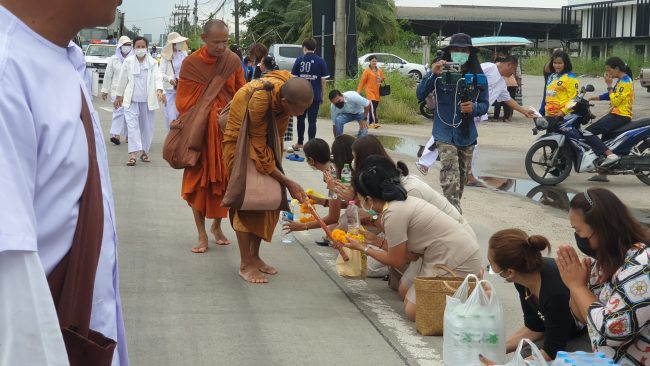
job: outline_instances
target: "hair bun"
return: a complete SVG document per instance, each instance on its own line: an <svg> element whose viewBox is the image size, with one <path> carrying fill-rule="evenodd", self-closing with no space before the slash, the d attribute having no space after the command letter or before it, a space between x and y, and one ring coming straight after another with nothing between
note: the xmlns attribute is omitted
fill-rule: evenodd
<svg viewBox="0 0 650 366"><path fill-rule="evenodd" d="M382 195L382 199L385 201L401 201L405 200L407 196L407 192L402 186L399 177L393 177L385 180L381 182L380 187Z"/></svg>
<svg viewBox="0 0 650 366"><path fill-rule="evenodd" d="M533 235L528 237L527 241L529 246L538 251L541 251L548 250L549 253L551 249L551 245L547 238L543 236L539 235Z"/></svg>

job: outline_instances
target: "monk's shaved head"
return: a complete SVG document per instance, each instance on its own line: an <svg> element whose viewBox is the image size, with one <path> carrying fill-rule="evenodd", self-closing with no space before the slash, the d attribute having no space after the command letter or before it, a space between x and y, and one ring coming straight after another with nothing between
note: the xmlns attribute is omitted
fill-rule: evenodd
<svg viewBox="0 0 650 366"><path fill-rule="evenodd" d="M203 27L203 34L206 35L215 28L214 30L221 31L225 31L227 34L229 31L229 29L227 25L223 20L217 19L211 19L207 21L206 22Z"/></svg>
<svg viewBox="0 0 650 366"><path fill-rule="evenodd" d="M206 22L203 28L203 33L201 37L209 54L216 57L224 54L228 47L229 33L228 26L223 20L211 19Z"/></svg>
<svg viewBox="0 0 650 366"><path fill-rule="evenodd" d="M300 116L312 105L314 99L313 90L310 82L305 79L299 78L293 78L289 80L282 86L280 96L281 96L283 108L292 115Z"/></svg>

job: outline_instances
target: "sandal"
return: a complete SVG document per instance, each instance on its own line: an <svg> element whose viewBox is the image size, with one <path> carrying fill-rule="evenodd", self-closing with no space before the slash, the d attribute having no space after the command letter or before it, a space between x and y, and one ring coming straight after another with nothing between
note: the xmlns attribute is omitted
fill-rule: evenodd
<svg viewBox="0 0 650 366"><path fill-rule="evenodd" d="M136 164L136 159L134 158L130 158L126 164L128 166L135 166Z"/></svg>
<svg viewBox="0 0 650 366"><path fill-rule="evenodd" d="M299 150L303 148L303 145L301 144L295 144L291 146L294 152L301 151Z"/></svg>
<svg viewBox="0 0 650 366"><path fill-rule="evenodd" d="M147 163L151 162L151 161L147 154L143 154L140 156L140 160Z"/></svg>
<svg viewBox="0 0 650 366"><path fill-rule="evenodd" d="M121 144L119 137L115 136L112 136L110 139L111 142L115 145L116 145L116 146Z"/></svg>
<svg viewBox="0 0 650 366"><path fill-rule="evenodd" d="M293 154L289 154L287 157L286 155L286 159L293 161L301 162L305 160L304 158L294 153Z"/></svg>

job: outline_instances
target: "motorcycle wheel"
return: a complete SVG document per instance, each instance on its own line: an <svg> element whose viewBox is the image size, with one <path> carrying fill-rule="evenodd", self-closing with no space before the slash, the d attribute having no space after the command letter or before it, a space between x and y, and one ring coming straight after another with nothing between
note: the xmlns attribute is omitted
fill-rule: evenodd
<svg viewBox="0 0 650 366"><path fill-rule="evenodd" d="M557 142L553 141L544 140L533 144L526 154L525 161L526 170L531 179L542 185L555 185L560 183L568 177L571 171L573 164L573 152L568 148L561 148L558 154L557 159L554 165L550 165L550 161L553 155L558 148Z"/></svg>
<svg viewBox="0 0 650 366"><path fill-rule="evenodd" d="M419 105L420 113L425 117L429 119L433 119L434 116L433 111L428 108L425 101L421 101Z"/></svg>
<svg viewBox="0 0 650 366"><path fill-rule="evenodd" d="M650 140L644 140L639 146L638 144L638 148L644 158L649 159L650 159ZM647 185L650 185L650 171L644 171L640 173L642 174L636 176L639 180Z"/></svg>

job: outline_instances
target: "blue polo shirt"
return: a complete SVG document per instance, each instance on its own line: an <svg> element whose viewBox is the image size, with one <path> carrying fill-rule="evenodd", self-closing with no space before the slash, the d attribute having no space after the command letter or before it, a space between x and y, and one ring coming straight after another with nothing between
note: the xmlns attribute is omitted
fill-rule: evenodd
<svg viewBox="0 0 650 366"><path fill-rule="evenodd" d="M292 75L298 77L309 80L312 86L314 94L314 102L322 102L322 88L321 79L330 77L327 69L327 65L324 59L312 52L310 52L297 58L292 69Z"/></svg>

